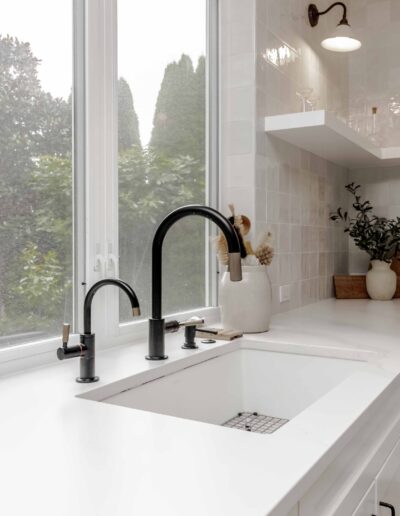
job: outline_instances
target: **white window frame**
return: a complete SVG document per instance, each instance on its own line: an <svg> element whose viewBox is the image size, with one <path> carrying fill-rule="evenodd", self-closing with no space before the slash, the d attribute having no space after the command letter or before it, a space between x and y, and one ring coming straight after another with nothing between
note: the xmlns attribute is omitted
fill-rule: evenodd
<svg viewBox="0 0 400 516"><path fill-rule="evenodd" d="M117 0L73 0L74 88L74 241L74 310L70 343L77 343L83 323L83 301L88 286L105 277L118 277L118 192L117 77ZM207 159L206 198L209 205L217 207L219 199L219 182L218 178L219 160L219 38L218 34L219 18L219 0L207 0L207 146L206 153ZM142 340L147 337L147 320L119 324L119 289L100 290L93 303L93 324L96 329L96 343L99 348ZM0 374L7 373L23 368L56 361L55 351L60 342L59 337L25 343L0 350ZM171 315L184 317L196 314L210 321L218 319L217 296L217 263L210 245L210 236L215 235L215 227L207 224L205 244L207 258L205 277L207 307Z"/></svg>

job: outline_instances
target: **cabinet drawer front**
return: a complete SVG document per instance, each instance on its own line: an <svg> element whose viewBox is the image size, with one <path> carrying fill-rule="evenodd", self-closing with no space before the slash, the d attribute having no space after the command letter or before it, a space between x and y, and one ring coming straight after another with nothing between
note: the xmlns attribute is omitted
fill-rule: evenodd
<svg viewBox="0 0 400 516"><path fill-rule="evenodd" d="M381 470L377 477L376 484L377 482L377 498L378 502L385 502L394 506L398 514L400 514L400 442L398 442L387 460ZM391 516L391 510L386 507L380 507L379 512L379 516Z"/></svg>
<svg viewBox="0 0 400 516"><path fill-rule="evenodd" d="M376 483L374 482L370 487L352 516L373 516L377 514L376 509Z"/></svg>

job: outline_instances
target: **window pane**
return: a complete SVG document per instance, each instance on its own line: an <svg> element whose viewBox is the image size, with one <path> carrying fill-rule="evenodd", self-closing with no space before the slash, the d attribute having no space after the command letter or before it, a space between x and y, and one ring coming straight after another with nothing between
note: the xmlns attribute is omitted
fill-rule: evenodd
<svg viewBox="0 0 400 516"><path fill-rule="evenodd" d="M119 203L120 277L132 284L139 296L144 317L150 313L151 268L151 245L155 227L169 211L185 204L205 203L205 117L206 111L205 60L206 38L206 0L149 0L142 2L118 0L118 54ZM177 223L168 234L163 248L163 313L171 313L205 305L205 227L203 218L191 217ZM128 309L124 312L125 303L120 303L120 321L132 320Z"/></svg>
<svg viewBox="0 0 400 516"><path fill-rule="evenodd" d="M59 334L62 320L70 320L72 308L72 176L71 153L72 16L70 0L13 0L8 2L0 18L0 283L0 348L26 341L44 338Z"/></svg>

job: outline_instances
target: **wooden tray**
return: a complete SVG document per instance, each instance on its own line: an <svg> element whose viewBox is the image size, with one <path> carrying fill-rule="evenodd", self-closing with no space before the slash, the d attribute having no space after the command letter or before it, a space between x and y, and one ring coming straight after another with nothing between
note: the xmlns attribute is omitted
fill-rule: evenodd
<svg viewBox="0 0 400 516"><path fill-rule="evenodd" d="M367 299L369 298L366 287L366 275L335 275L334 278L335 295L337 299ZM398 274L397 281L397 288L394 297L396 298L400 298L400 278Z"/></svg>

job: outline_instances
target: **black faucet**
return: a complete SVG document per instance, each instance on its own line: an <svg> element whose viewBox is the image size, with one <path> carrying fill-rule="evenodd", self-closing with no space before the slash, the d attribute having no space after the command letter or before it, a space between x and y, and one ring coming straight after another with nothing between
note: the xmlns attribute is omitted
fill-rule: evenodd
<svg viewBox="0 0 400 516"><path fill-rule="evenodd" d="M80 376L75 379L79 383L90 383L98 381L99 377L95 375L95 334L91 334L91 309L93 297L100 288L107 285L113 285L118 287L126 293L131 303L133 316L140 316L140 306L136 294L130 285L118 279L104 279L95 283L89 290L86 295L84 302L84 333L80 335L80 345L68 347L70 325L64 323L62 340L63 346L57 349L57 356L60 361L69 358L80 357Z"/></svg>
<svg viewBox="0 0 400 516"><path fill-rule="evenodd" d="M177 209L168 214L160 224L155 233L152 246L152 316L149 320L149 352L145 359L152 360L163 360L168 358L165 354L165 331L170 331L162 316L162 247L164 239L168 231L174 223L183 218L190 215L195 215L204 217L216 223L225 235L227 241L229 254L229 265L230 277L232 281L241 281L242 277L241 265L240 246L238 238L235 229L225 217L215 209L206 206L198 205L188 205Z"/></svg>

